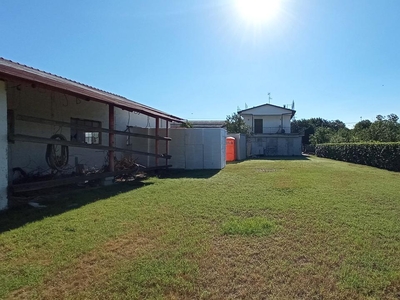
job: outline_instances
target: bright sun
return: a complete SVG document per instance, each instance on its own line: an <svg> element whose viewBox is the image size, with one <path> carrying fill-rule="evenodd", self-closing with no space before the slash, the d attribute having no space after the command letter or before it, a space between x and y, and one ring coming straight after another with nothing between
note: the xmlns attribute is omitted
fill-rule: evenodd
<svg viewBox="0 0 400 300"><path fill-rule="evenodd" d="M235 0L237 10L242 17L248 22L255 24L260 24L265 23L272 20L279 13L281 4L281 0Z"/></svg>

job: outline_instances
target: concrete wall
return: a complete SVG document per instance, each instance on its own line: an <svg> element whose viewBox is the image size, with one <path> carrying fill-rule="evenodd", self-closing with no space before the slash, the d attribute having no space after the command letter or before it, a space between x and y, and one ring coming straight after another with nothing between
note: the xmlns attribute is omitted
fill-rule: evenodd
<svg viewBox="0 0 400 300"><path fill-rule="evenodd" d="M178 128L176 129L170 129L170 133L169 135L172 139L169 148L169 152L172 156L169 164L172 164L172 168L181 169L221 169L225 167L226 163L226 130L217 128L202 129L188 128Z"/></svg>
<svg viewBox="0 0 400 300"><path fill-rule="evenodd" d="M230 137L234 137L236 140L236 160L243 160L247 158L247 142L246 135L237 133L238 134L229 134L226 136Z"/></svg>
<svg viewBox="0 0 400 300"><path fill-rule="evenodd" d="M0 210L6 209L8 204L7 196L8 176L8 159L7 155L8 151L7 130L7 103L6 86L5 82L0 80Z"/></svg>
<svg viewBox="0 0 400 300"><path fill-rule="evenodd" d="M8 81L7 86L7 93L8 109L13 110L14 116L25 115L70 123L71 118L86 119L96 121L100 121L103 128L109 128L108 111L108 105L93 101L87 101L68 95L29 85L18 81L14 82ZM49 168L45 160L46 144L42 144L22 142L16 142L10 145L10 168L20 167L27 172L37 173L46 172ZM74 171L76 159L87 168L100 168L105 164L107 157L107 151L73 147L69 147L69 158L70 172ZM67 140L71 140L71 128L15 120L15 133L49 138L56 133L60 133L65 136ZM127 126L148 127L155 127L155 119L142 114L129 112L115 107L115 126L117 130L125 131ZM129 142L125 136L117 135L115 146L119 148L130 148L134 145L139 148L148 148L148 139L132 137ZM108 133L101 133L101 145L108 146ZM130 154L116 153L117 159Z"/></svg>
<svg viewBox="0 0 400 300"><path fill-rule="evenodd" d="M247 146L248 156L297 156L301 155L301 136L273 135L275 136L257 136L249 137L247 141Z"/></svg>

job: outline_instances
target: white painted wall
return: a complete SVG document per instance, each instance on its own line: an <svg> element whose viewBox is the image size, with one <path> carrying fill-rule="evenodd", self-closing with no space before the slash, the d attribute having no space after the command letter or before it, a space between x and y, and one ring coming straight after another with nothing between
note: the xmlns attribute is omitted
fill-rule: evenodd
<svg viewBox="0 0 400 300"><path fill-rule="evenodd" d="M155 139L151 139L135 138L135 140L131 147L132 150L151 153L156 154L155 147L155 143L156 145ZM135 154L131 155L136 159L137 162L145 166L151 167L156 166L156 158L152 156ZM131 132L139 133L143 134L152 135L154 136L156 132L155 128L148 128L132 127ZM166 145L166 141L158 140L158 154L162 154L167 153ZM166 132L165 128L166 124L165 120L161 121L160 119L159 127L160 125L158 135L164 137L166 136ZM166 164L165 159L162 158L158 158L158 166ZM170 126L170 123L167 124Z"/></svg>
<svg viewBox="0 0 400 300"><path fill-rule="evenodd" d="M7 194L8 178L8 159L7 154L8 150L7 131L7 101L6 86L5 82L0 80L0 210L6 209L8 204Z"/></svg>
<svg viewBox="0 0 400 300"><path fill-rule="evenodd" d="M269 133L273 134L277 133L281 126L282 124L285 131L285 133L291 133L291 127L290 125L291 115L253 115L243 114L242 116L244 119L245 124L250 127L252 132L254 132L254 120L257 119L263 119L263 133Z"/></svg>
<svg viewBox="0 0 400 300"><path fill-rule="evenodd" d="M150 135L155 135L155 130L156 122L155 118L147 116L143 114L134 112L130 112L119 109L116 109L116 130L126 131L129 126L129 131L132 133L136 133ZM133 150L150 153L155 153L155 140L151 139L136 137L131 137L128 140L126 136L118 135L116 140L118 145L123 145ZM155 166L155 158L150 156L137 154L131 154L127 153L122 155L132 157L136 162L145 166ZM167 121L159 119L159 136L165 136L166 134L165 129ZM166 148L165 141L158 141L159 154L166 153ZM159 159L159 164L165 164L165 159ZM170 122L168 122L168 126L170 126Z"/></svg>
<svg viewBox="0 0 400 300"><path fill-rule="evenodd" d="M179 169L221 169L225 167L226 163L226 130L218 128L178 128L174 129L170 129L170 133L169 135L172 139L169 148L169 152L172 157L170 161L172 168Z"/></svg>
<svg viewBox="0 0 400 300"><path fill-rule="evenodd" d="M292 111L288 109L282 107L278 107L273 105L266 104L261 106L249 109L240 114L244 119L246 125L250 127L252 132L254 132L254 119L263 119L263 134L274 134L278 132L280 128L284 129L286 134L291 132L290 120L291 120Z"/></svg>

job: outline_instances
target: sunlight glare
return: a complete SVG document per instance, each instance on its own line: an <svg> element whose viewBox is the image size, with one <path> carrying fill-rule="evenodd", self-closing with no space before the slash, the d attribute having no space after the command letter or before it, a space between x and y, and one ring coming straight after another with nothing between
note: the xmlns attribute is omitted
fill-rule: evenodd
<svg viewBox="0 0 400 300"><path fill-rule="evenodd" d="M281 0L236 0L236 7L239 13L246 21L254 24L258 24L265 23L272 20L279 13L281 2Z"/></svg>

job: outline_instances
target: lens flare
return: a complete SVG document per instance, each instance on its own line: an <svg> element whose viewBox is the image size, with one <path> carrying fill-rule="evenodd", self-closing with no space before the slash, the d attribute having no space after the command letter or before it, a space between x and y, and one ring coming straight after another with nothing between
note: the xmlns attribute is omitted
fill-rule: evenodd
<svg viewBox="0 0 400 300"><path fill-rule="evenodd" d="M268 22L275 18L278 14L280 10L281 6L281 0L236 0L236 7L240 15L248 22L256 24L260 24Z"/></svg>

